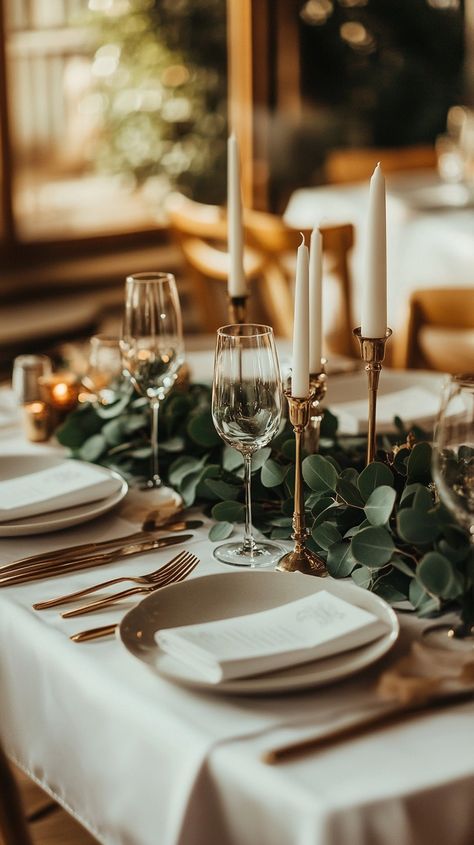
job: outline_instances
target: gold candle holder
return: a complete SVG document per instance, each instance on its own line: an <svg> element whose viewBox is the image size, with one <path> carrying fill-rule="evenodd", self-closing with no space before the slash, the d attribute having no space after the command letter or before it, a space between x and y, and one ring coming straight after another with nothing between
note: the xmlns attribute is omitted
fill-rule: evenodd
<svg viewBox="0 0 474 845"><path fill-rule="evenodd" d="M369 406L368 410L367 465L374 460L376 449L376 412L377 394L381 369L385 354L385 346L387 341L392 334L392 330L388 327L384 337L376 338L370 338L362 336L360 326L352 331L360 345L361 356L365 364L365 369L368 375L368 394Z"/></svg>
<svg viewBox="0 0 474 845"><path fill-rule="evenodd" d="M236 297L229 296L228 301L229 323L232 324L243 324L247 322L247 305L248 295Z"/></svg>
<svg viewBox="0 0 474 845"><path fill-rule="evenodd" d="M327 362L325 358L321 358L321 368L319 372L310 374L310 391L313 397L311 404L309 424L305 432L305 447L309 453L314 454L319 451L320 428L324 412L321 406L327 391L327 376L325 366Z"/></svg>
<svg viewBox="0 0 474 845"><path fill-rule="evenodd" d="M60 373L53 375L40 377L39 382L42 400L52 409L60 414L66 414L76 407L80 390L80 386L74 374L68 373Z"/></svg>
<svg viewBox="0 0 474 845"><path fill-rule="evenodd" d="M311 391L309 396L305 398L292 397L291 392L286 389L285 393L289 406L289 416L295 435L296 452L295 459L295 479L293 529L294 550L282 556L276 568L281 571L290 572L298 571L305 574L314 575L321 577L327 575L325 562L305 546L309 532L305 524L305 512L301 460L301 445L303 433L309 422L312 402L314 397Z"/></svg>

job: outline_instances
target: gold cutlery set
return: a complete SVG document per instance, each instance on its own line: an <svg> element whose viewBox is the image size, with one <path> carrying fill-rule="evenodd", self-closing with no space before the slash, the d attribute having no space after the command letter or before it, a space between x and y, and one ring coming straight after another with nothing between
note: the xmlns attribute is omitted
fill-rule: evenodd
<svg viewBox="0 0 474 845"><path fill-rule="evenodd" d="M0 587L7 587L58 576L88 568L102 566L133 555L141 554L185 542L193 538L192 534L180 532L198 528L203 524L200 520L174 520L160 525L156 523L157 511L153 512L146 517L141 530L125 536L95 543L88 543L21 558L0 567ZM125 597L150 593L167 585L184 580L195 568L199 561L193 553L183 551L158 569L146 574L116 577L68 594L38 602L33 605L35 610L48 609L77 600L97 591L128 580L137 585L62 613L64 618L103 609ZM74 635L70 638L78 643L114 633L116 627L116 623ZM159 538L152 532L172 532Z"/></svg>

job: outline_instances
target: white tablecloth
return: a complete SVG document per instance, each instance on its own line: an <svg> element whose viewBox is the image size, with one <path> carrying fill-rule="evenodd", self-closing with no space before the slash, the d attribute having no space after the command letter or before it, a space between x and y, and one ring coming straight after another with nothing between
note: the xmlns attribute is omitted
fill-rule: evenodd
<svg viewBox="0 0 474 845"><path fill-rule="evenodd" d="M192 693L169 684L129 654L117 640L111 639L78 645L68 640L69 633L119 619L129 605L79 619L62 620L55 609L38 614L31 609L32 602L116 575L145 572L171 557L170 549L106 567L61 578L0 590L0 735L10 755L107 845L370 845L472 845L474 830L474 709L471 703L424 716L312 754L300 760L271 767L261 761L261 752L281 740L305 735L310 724L330 723L337 713L354 712L371 698L370 684L380 667L337 685L296 695L261 698L220 698ZM0 539L0 563L27 553L125 533L131 528L117 513L80 527L46 536ZM195 575L227 570L214 562L205 526L187 546L202 559ZM21 433L3 431L0 452L11 453L22 446ZM400 651L421 624L403 615ZM50 447L28 446L36 452Z"/></svg>
<svg viewBox="0 0 474 845"><path fill-rule="evenodd" d="M387 265L388 287L388 324L395 329L403 325L409 293L416 289L431 287L474 287L474 203L461 207L451 205L422 208L420 200L430 191L443 189L436 176L426 172L388 176L387 181ZM356 239L352 259L354 291L353 301L354 313L357 321L361 301L360 290L365 273L365 246L369 183L362 183L299 189L292 194L285 215L285 220L294 227L309 227L322 223L353 223L356 228ZM445 186L448 195L453 186Z"/></svg>

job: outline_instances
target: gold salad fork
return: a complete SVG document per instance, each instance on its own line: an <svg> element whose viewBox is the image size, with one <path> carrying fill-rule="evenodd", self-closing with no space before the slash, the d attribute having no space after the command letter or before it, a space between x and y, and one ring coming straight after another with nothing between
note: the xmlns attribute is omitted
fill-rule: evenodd
<svg viewBox="0 0 474 845"><path fill-rule="evenodd" d="M172 575L168 575L167 579L157 584L156 582L135 587L125 590L108 597L87 604L60 614L64 618L68 618L82 615L96 610L100 610L121 599L129 596L153 592L164 586L184 580L195 568L200 560L194 555L190 553L183 553L183 559L175 568Z"/></svg>
<svg viewBox="0 0 474 845"><path fill-rule="evenodd" d="M183 551L174 557L169 561L158 569L146 574L125 576L116 577L70 593L46 600L38 602L31 606L36 610L40 610L47 609L71 602L104 588L109 586L127 581L131 581L139 585L154 586L158 587L164 586L174 580L175 576L180 574L182 570L183 564L187 564L190 560L197 562L197 558L189 552Z"/></svg>

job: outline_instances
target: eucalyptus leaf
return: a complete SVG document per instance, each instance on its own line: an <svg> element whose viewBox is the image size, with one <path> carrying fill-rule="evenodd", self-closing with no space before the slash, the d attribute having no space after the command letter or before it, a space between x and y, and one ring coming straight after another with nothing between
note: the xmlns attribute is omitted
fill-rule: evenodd
<svg viewBox="0 0 474 845"><path fill-rule="evenodd" d="M414 508L405 508L400 511L397 516L397 521L398 531L402 539L409 543L425 545L434 542L439 535L440 529L434 512L430 511L426 512L417 510Z"/></svg>
<svg viewBox="0 0 474 845"><path fill-rule="evenodd" d="M455 598L461 594L463 590L463 582L460 574L453 563L447 558L437 552L429 552L423 556L417 567L417 578L427 593L446 599Z"/></svg>
<svg viewBox="0 0 474 845"><path fill-rule="evenodd" d="M223 452L223 468L231 472L232 472L240 467L243 467L244 463L244 459L242 453L228 445L225 445Z"/></svg>
<svg viewBox="0 0 474 845"><path fill-rule="evenodd" d="M343 578L349 576L357 563L351 551L351 544L348 542L339 542L332 545L329 549L326 563L329 574L334 577L339 578Z"/></svg>
<svg viewBox="0 0 474 845"><path fill-rule="evenodd" d="M374 526L384 526L388 521L393 509L396 497L396 491L391 487L383 485L373 490L365 504L364 511L368 521Z"/></svg>
<svg viewBox="0 0 474 845"><path fill-rule="evenodd" d="M306 483L312 490L324 492L335 491L337 482L337 471L333 464L325 458L320 455L311 455L303 459L302 466L302 471L303 477Z"/></svg>
<svg viewBox="0 0 474 845"><path fill-rule="evenodd" d="M224 501L229 500L236 500L242 488L229 484L223 481L210 478L206 478L204 482L208 489L220 499Z"/></svg>
<svg viewBox="0 0 474 845"><path fill-rule="evenodd" d="M220 541L227 539L232 533L234 528L233 523L224 521L222 522L216 522L210 529L208 535L209 540L213 542Z"/></svg>
<svg viewBox="0 0 474 845"><path fill-rule="evenodd" d="M219 445L221 441L213 424L211 415L207 412L201 412L193 416L189 421L187 427L188 436L196 443L204 447L211 447Z"/></svg>
<svg viewBox="0 0 474 845"><path fill-rule="evenodd" d="M420 616L424 616L429 615L439 610L440 602L438 598L429 594L423 587L417 578L415 578L410 582L409 591L409 600L414 608Z"/></svg>
<svg viewBox="0 0 474 845"><path fill-rule="evenodd" d="M291 496L294 496L295 481L295 477L296 473L294 465L290 465L287 469L285 476L285 485L286 489Z"/></svg>
<svg viewBox="0 0 474 845"><path fill-rule="evenodd" d="M377 461L368 464L361 473L358 480L358 488L365 502L374 490L381 486L394 486L394 480L393 473L387 465Z"/></svg>
<svg viewBox="0 0 474 845"><path fill-rule="evenodd" d="M366 589L370 589L373 581L373 573L368 567L364 566L359 566L352 570L351 576L354 582L360 587Z"/></svg>
<svg viewBox="0 0 474 845"><path fill-rule="evenodd" d="M337 494L340 499L347 504L355 507L362 508L364 504L364 501L357 487L348 479L341 476L337 482L336 489Z"/></svg>
<svg viewBox="0 0 474 845"><path fill-rule="evenodd" d="M294 437L287 440L282 444L281 451L284 457L288 460L295 462L295 457L296 443Z"/></svg>
<svg viewBox="0 0 474 845"><path fill-rule="evenodd" d="M251 459L251 463L252 473L257 471L261 469L266 462L270 456L272 451L271 447L263 447L252 455Z"/></svg>
<svg viewBox="0 0 474 845"><path fill-rule="evenodd" d="M431 478L430 469L431 471L431 458L432 450L430 444L426 442L416 443L412 449L407 464L407 473L408 483L412 483L416 481L423 482L429 482Z"/></svg>
<svg viewBox="0 0 474 845"><path fill-rule="evenodd" d="M383 566L389 562L395 548L392 536L384 527L370 527L360 530L353 538L351 544L352 552L357 561L371 568L377 568Z"/></svg>
<svg viewBox="0 0 474 845"><path fill-rule="evenodd" d="M106 440L102 434L94 434L84 442L79 451L79 456L82 461L95 462L103 454L107 447Z"/></svg>
<svg viewBox="0 0 474 845"><path fill-rule="evenodd" d="M336 526L329 522L326 522L313 528L311 533L314 540L322 549L327 550L333 545L342 541L342 536L336 527Z"/></svg>
<svg viewBox="0 0 474 845"><path fill-rule="evenodd" d="M285 476L285 469L283 468L272 459L268 459L261 468L261 481L264 486L268 488L275 487L283 483Z"/></svg>
<svg viewBox="0 0 474 845"><path fill-rule="evenodd" d="M245 519L245 510L244 505L234 501L227 501L223 502L220 502L212 508L212 518L217 521L241 522Z"/></svg>

